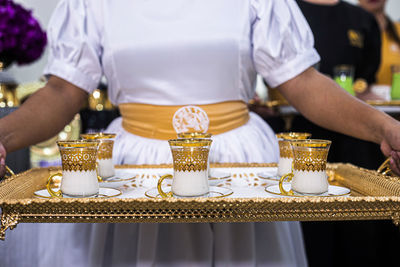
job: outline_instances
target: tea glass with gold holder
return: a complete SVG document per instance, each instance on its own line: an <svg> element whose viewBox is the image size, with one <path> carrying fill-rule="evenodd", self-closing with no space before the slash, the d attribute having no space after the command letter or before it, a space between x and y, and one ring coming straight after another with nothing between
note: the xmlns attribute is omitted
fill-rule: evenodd
<svg viewBox="0 0 400 267"><path fill-rule="evenodd" d="M303 195L319 195L327 192L329 185L326 170L327 158L331 142L330 140L311 139L306 140L300 140L292 141L291 145L293 149L294 158L293 160L292 171L281 178L279 182L279 189L283 195L293 195L296 193ZM288 191L282 186L285 181L291 182L291 190Z"/></svg>
<svg viewBox="0 0 400 267"><path fill-rule="evenodd" d="M97 155L98 173L99 176L104 179L112 177L115 175L115 171L114 166L112 155L113 151L114 139L117 135L113 133L89 133L87 134L82 134L80 135L83 140L99 140L99 147ZM102 178L98 181L102 182Z"/></svg>
<svg viewBox="0 0 400 267"><path fill-rule="evenodd" d="M173 175L167 174L162 176L158 181L157 189L159 194L163 197L171 197L175 195L185 197L203 196L209 194L209 189L207 167L209 151L212 141L211 139L203 139L183 138L181 139L172 139L168 141L169 143L173 158ZM164 192L162 188L162 183L164 179L172 179L172 186L170 192Z"/></svg>
<svg viewBox="0 0 400 267"><path fill-rule="evenodd" d="M50 176L46 186L47 190L52 197L90 197L97 196L99 192L99 188L98 177L96 167L96 160L98 148L100 142L96 140L81 140L79 141L58 141L57 144L60 150L62 165L62 173L57 173ZM59 191L54 191L52 187L52 181L56 176L61 176L61 186Z"/></svg>
<svg viewBox="0 0 400 267"><path fill-rule="evenodd" d="M286 174L291 172L292 168L293 157L293 153L291 145L291 141L299 140L303 140L307 139L311 137L311 133L301 132L284 132L280 133L277 133L276 136L278 140L280 156L279 157L277 175L265 172L257 174L261 178L267 179L275 181L279 181L282 176Z"/></svg>
<svg viewBox="0 0 400 267"><path fill-rule="evenodd" d="M209 180L210 185L216 185L222 182L228 178L232 176L229 172L225 172L220 170L212 169L210 168L209 163L210 160L208 160L208 165L207 165ZM213 138L211 133L193 132L187 132L185 133L178 133L178 138L196 138L209 139Z"/></svg>

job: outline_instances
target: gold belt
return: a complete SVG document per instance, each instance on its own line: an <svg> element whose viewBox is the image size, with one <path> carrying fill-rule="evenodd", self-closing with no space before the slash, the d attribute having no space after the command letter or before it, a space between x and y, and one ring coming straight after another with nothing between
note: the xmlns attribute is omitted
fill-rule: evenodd
<svg viewBox="0 0 400 267"><path fill-rule="evenodd" d="M172 125L172 118L176 111L183 106L166 106L132 103L119 104L119 108L123 119L122 125L125 130L133 134L144 137L165 140L176 138L177 134ZM204 110L207 114L210 122L209 125L208 132L212 134L220 134L236 128L245 124L249 119L249 112L246 103L239 101L230 101L213 104L201 105L196 105Z"/></svg>

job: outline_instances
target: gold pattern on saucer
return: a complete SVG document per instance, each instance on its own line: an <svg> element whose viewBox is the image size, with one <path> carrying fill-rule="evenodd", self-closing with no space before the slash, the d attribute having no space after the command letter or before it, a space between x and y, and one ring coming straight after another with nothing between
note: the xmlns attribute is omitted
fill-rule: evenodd
<svg viewBox="0 0 400 267"><path fill-rule="evenodd" d="M310 140L294 141L292 142L293 152L294 153L293 170L302 171L322 171L326 170L327 158L331 141L324 140L308 139Z"/></svg>
<svg viewBox="0 0 400 267"><path fill-rule="evenodd" d="M276 187L276 185L272 185L272 186L265 187L264 191L265 190L268 193L275 195L281 196L292 197L341 197L348 196L352 193L351 190L346 191L342 193L333 193L328 191L327 193L318 195L306 194L301 194L292 190L287 191L285 190L281 191L272 190L272 188ZM337 186L335 187L339 188L341 187ZM342 189L346 189L348 188L344 188Z"/></svg>
<svg viewBox="0 0 400 267"><path fill-rule="evenodd" d="M112 140L102 140L100 143L97 155L98 160L99 159L111 159L112 157L113 147L114 141Z"/></svg>
<svg viewBox="0 0 400 267"><path fill-rule="evenodd" d="M97 196L89 197L86 198L110 198L119 196L123 194L121 190L117 188L104 188L100 187L98 195ZM44 190L38 190L33 193L34 196L38 198L51 199L55 197L51 196L44 195L46 191ZM103 191L105 190L114 191L114 193L107 193ZM55 190L60 189L57 187L55 187L50 189ZM62 193L59 198L63 198ZM76 197L72 198L75 199L79 199ZM68 198L71 199L72 197Z"/></svg>
<svg viewBox="0 0 400 267"><path fill-rule="evenodd" d="M311 137L311 133L293 132L286 132L275 134L278 139L279 148L280 152L280 157L285 158L293 158L293 154L291 145L290 144L292 140L303 140Z"/></svg>
<svg viewBox="0 0 400 267"><path fill-rule="evenodd" d="M199 199L204 198L213 199L224 198L233 194L235 192L230 188L219 186L210 186L210 190L209 193L205 194L205 196L185 197L179 197L177 198L184 199L182 198L191 199ZM168 192L171 194L167 196L163 196L156 187L151 189L147 190L144 194L146 197L155 199L160 198L160 199L165 198L173 198L175 197L172 192Z"/></svg>
<svg viewBox="0 0 400 267"><path fill-rule="evenodd" d="M99 142L100 141L59 141L57 143L60 149L61 158L62 162L62 167L63 171L89 171L96 170L96 160Z"/></svg>

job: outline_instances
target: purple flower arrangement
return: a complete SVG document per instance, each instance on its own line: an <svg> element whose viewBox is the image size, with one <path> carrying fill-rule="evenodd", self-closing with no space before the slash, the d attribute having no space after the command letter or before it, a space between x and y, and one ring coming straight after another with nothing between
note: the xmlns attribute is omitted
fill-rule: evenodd
<svg viewBox="0 0 400 267"><path fill-rule="evenodd" d="M39 58L42 54L47 43L46 33L41 28L36 19L32 16L31 11L25 9L20 5L15 3L11 0L0 0L0 59L6 67L15 62L20 65L30 63Z"/></svg>

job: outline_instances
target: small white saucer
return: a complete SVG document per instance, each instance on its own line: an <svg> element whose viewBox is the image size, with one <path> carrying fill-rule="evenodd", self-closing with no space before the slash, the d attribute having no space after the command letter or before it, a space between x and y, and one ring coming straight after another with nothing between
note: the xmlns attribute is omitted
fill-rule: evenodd
<svg viewBox="0 0 400 267"><path fill-rule="evenodd" d="M208 178L210 187L211 186L215 186L227 179L231 177L231 174L227 172L224 172L213 169L210 169L209 178Z"/></svg>
<svg viewBox="0 0 400 267"><path fill-rule="evenodd" d="M261 173L257 173L257 175L259 178L275 181L279 181L281 177L277 175L273 175L273 174L266 172L259 172Z"/></svg>
<svg viewBox="0 0 400 267"><path fill-rule="evenodd" d="M105 178L101 178L104 180L101 182L99 182L100 187L117 188L118 188L135 179L136 178L136 174L126 173L124 174L117 174L111 177Z"/></svg>
<svg viewBox="0 0 400 267"><path fill-rule="evenodd" d="M115 197L120 195L123 193L118 189L112 188L108 188L100 187L98 196L89 198L106 198ZM39 198L43 198L48 199L52 198L47 190L48 189L43 189L35 192L34 191L34 196ZM60 189L58 188L54 188L52 189L57 191ZM72 198L74 197L62 196L65 198Z"/></svg>
<svg viewBox="0 0 400 267"><path fill-rule="evenodd" d="M231 177L231 175L230 173L217 170L213 169L210 169L209 180L220 180L225 179Z"/></svg>
<svg viewBox="0 0 400 267"><path fill-rule="evenodd" d="M205 195L200 196L186 197L185 197L174 195L175 198L221 198L226 197L233 194L233 193L232 189L224 187L209 186L209 193ZM149 197L150 198L162 198L159 193L157 188L153 188L145 192L145 196ZM166 192L170 192L172 187L168 186L162 189Z"/></svg>
<svg viewBox="0 0 400 267"><path fill-rule="evenodd" d="M294 191L292 191L293 195L284 194L280 192L279 185L272 185L265 188L265 191L272 194L281 196L290 197L332 197L349 196L351 192L351 190L345 187L329 185L328 190L328 192L321 194L317 195L313 195L301 194ZM289 183L285 183L284 182L283 187L286 191L290 191L291 190L291 186Z"/></svg>

